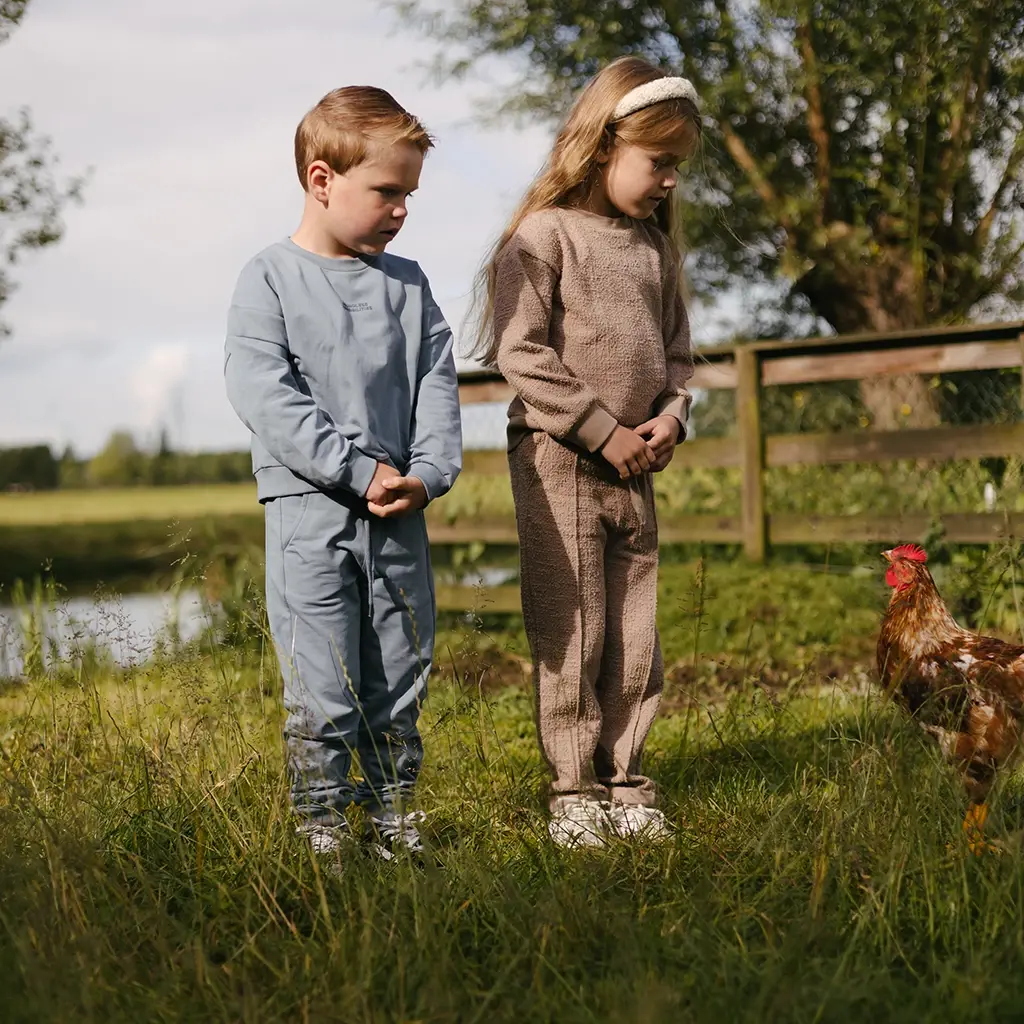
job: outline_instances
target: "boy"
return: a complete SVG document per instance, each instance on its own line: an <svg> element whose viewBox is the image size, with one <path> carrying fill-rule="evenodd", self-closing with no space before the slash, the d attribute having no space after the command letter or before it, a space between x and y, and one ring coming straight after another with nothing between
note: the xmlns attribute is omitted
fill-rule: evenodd
<svg viewBox="0 0 1024 1024"><path fill-rule="evenodd" d="M301 121L295 137L296 167L306 195L299 230L256 255L240 274L228 317L224 371L230 403L252 433L253 468L266 518L266 575L268 615L284 678L285 732L293 807L315 850L330 853L348 833L344 809L354 802L366 808L375 849L388 858L399 845L418 852L420 813L405 809L423 756L416 723L432 660L435 604L423 507L452 487L461 467L461 425L451 334L416 263L384 253L407 217L407 204L432 141L421 123L380 88L348 87L329 92ZM358 753L363 778L356 786L348 779L353 751Z"/></svg>

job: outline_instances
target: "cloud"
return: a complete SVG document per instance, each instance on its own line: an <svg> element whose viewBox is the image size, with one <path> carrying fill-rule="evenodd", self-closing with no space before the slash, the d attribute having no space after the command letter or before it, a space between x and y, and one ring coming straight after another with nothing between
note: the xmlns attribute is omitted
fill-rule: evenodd
<svg viewBox="0 0 1024 1024"><path fill-rule="evenodd" d="M189 370L190 352L186 343L170 343L156 346L150 349L141 363L131 374L131 385L138 411L136 422L147 424L151 431L180 416L179 410L183 399L183 385Z"/></svg>
<svg viewBox="0 0 1024 1024"><path fill-rule="evenodd" d="M175 438L196 447L240 446L247 437L224 398L221 352L225 315L236 275L252 254L295 228L302 208L292 161L291 141L298 118L327 91L342 83L379 83L420 116L438 137L438 148L429 156L407 228L393 249L420 261L451 324L458 329L481 258L543 157L549 130L487 132L469 123L480 86L475 81L435 88L415 65L433 54L433 43L395 29L393 18L376 3L344 0L314 8L271 0L180 0L175 5L141 4L134 0L34 0L23 25L2 49L0 95L31 107L38 128L51 136L68 175L92 167L84 204L67 212L67 234L58 247L28 256L17 268L18 291L2 311L16 333L0 347L0 445L40 439L93 451L117 427L145 433L176 417Z"/></svg>
<svg viewBox="0 0 1024 1024"><path fill-rule="evenodd" d="M407 226L392 249L422 263L441 306L458 336L481 261L545 156L549 127L485 131L470 122L482 95L492 87L475 79L436 86L416 66L434 54L434 44L413 32L397 31L393 17L376 0L334 0L318 5L259 0L178 0L173 5L124 0L33 0L23 25L2 48L0 96L32 108L38 128L51 136L68 175L93 167L84 205L68 210L66 236L57 247L26 257L15 270L20 287L1 311L16 333L0 346L0 446L41 439L95 451L115 427L146 433L167 424L176 444L208 448L241 447L248 437L224 397L221 354L226 311L237 274L254 252L295 229L302 207L291 151L294 128L302 114L330 89L345 83L381 84L425 120L439 142L428 158ZM467 432L500 440L502 413L487 409L467 411Z"/></svg>

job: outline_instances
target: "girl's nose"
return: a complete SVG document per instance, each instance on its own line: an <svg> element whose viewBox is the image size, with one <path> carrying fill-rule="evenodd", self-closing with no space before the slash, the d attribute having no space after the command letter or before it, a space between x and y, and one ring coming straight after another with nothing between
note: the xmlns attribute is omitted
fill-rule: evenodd
<svg viewBox="0 0 1024 1024"><path fill-rule="evenodd" d="M664 177L661 184L663 188L671 190L676 187L678 180L678 174L674 171Z"/></svg>

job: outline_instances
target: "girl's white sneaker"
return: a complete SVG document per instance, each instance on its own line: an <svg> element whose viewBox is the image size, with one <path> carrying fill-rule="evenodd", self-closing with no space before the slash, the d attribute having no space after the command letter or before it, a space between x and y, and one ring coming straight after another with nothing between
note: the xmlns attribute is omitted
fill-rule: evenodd
<svg viewBox="0 0 1024 1024"><path fill-rule="evenodd" d="M658 808L634 804L615 803L612 808L611 815L615 835L625 839L644 839L655 841L667 839L672 833L666 817Z"/></svg>
<svg viewBox="0 0 1024 1024"><path fill-rule="evenodd" d="M556 845L567 848L606 846L606 838L613 827L609 805L605 802L586 797L561 797L552 813L549 825L549 835Z"/></svg>

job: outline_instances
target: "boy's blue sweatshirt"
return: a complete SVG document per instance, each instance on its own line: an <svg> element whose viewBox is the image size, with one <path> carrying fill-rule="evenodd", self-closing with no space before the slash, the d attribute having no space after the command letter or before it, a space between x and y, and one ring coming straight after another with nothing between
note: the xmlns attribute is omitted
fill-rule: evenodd
<svg viewBox="0 0 1024 1024"><path fill-rule="evenodd" d="M422 480L431 501L453 486L462 462L461 424L451 331L431 296L427 281L417 263L388 254L349 259L319 257L284 239L259 253L242 270L230 306L225 353L225 375L229 401L252 433L253 468L260 501L282 496L341 489L363 496L380 460Z"/></svg>

